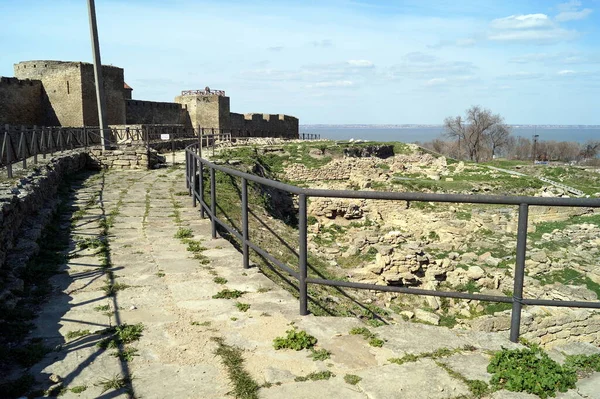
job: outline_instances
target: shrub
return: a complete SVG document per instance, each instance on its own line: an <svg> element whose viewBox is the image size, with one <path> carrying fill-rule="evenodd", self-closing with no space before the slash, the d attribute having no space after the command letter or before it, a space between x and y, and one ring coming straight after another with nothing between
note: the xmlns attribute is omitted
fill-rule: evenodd
<svg viewBox="0 0 600 399"><path fill-rule="evenodd" d="M570 388L574 388L577 380L576 372L569 367L563 367L550 358L547 354L536 345L532 345L531 348L510 350L504 348L493 356L487 369L489 373L492 373L491 384L494 389L504 389L515 392L526 392L540 396L541 398L554 397L556 391L565 392Z"/></svg>

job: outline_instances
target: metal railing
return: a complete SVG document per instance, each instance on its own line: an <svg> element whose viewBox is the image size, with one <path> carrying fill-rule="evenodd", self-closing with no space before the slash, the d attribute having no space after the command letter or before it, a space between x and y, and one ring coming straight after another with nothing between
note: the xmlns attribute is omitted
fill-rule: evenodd
<svg viewBox="0 0 600 399"><path fill-rule="evenodd" d="M0 127L0 168L6 168L7 178L13 178L13 165L22 161L23 169L27 167L28 159L33 158L32 163L37 164L39 154L44 159L49 155L59 152L101 144L100 131L99 127L32 127L4 125ZM153 126L110 128L105 129L106 140L109 145L116 146L128 141L140 142L150 147L150 143L162 142L166 140L172 140L200 138L206 147L214 146L216 140L225 140L230 141L234 138L267 137L279 137L293 139L294 132L276 132L257 130L202 128L195 129L178 126L153 125Z"/></svg>
<svg viewBox="0 0 600 399"><path fill-rule="evenodd" d="M222 90L211 89L207 87L205 89L201 90L183 90L181 93L182 96L199 95L210 95L225 96L225 92L226 91Z"/></svg>
<svg viewBox="0 0 600 399"><path fill-rule="evenodd" d="M299 135L301 140L317 140L321 139L320 134L306 133L300 133Z"/></svg>
<svg viewBox="0 0 600 399"><path fill-rule="evenodd" d="M600 207L600 199L528 197L524 196L498 196L396 192L330 190L302 188L260 177L212 163L202 158L198 145L194 144L186 148L186 182L194 207L199 203L202 217L208 215L211 221L212 238L216 238L218 225L240 240L243 256L243 268L249 268L249 249L253 250L283 271L297 279L299 294L300 315L308 315L308 298L307 285L312 284L408 294L505 303L512 303L510 338L511 342L517 342L520 334L521 309L523 305L588 308L600 309L600 302L580 301L565 301L523 298L528 217L529 206L574 207ZM518 226L513 291L513 297L448 291L440 291L394 286L388 286L309 277L307 271L307 201L308 197L318 197L430 202L510 205L518 207ZM249 239L248 204L248 181L280 190L298 196L298 272L285 264L257 244ZM217 217L216 170L241 179L241 232ZM204 189L208 184L210 203L205 200ZM205 172L208 168L209 181L205 182Z"/></svg>

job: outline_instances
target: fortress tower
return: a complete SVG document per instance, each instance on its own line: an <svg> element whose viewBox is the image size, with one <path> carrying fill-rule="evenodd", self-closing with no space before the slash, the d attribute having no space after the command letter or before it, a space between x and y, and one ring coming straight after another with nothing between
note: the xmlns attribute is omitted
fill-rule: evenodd
<svg viewBox="0 0 600 399"><path fill-rule="evenodd" d="M191 90L183 91L181 95L175 98L175 102L187 108L191 123L194 128L208 128L231 129L230 110L230 98L226 96L224 91L220 90L210 90L208 87L203 90Z"/></svg>
<svg viewBox="0 0 600 399"><path fill-rule="evenodd" d="M40 119L37 124L49 126L98 126L97 101L94 80L93 65L88 63L42 60L38 61L25 61L14 65L14 71L15 77L21 80L27 79L42 82ZM124 78L123 69L117 67L102 65L106 98L106 116L108 124L124 124L126 119L125 114Z"/></svg>

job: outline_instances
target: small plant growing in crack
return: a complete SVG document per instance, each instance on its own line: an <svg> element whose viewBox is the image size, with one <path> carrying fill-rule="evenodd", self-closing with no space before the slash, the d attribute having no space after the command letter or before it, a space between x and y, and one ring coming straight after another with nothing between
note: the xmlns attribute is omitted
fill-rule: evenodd
<svg viewBox="0 0 600 399"><path fill-rule="evenodd" d="M296 350L309 349L315 346L318 340L314 336L310 335L304 331L294 328L286 331L287 336L283 337L278 337L274 339L273 344L275 350L284 349L291 349Z"/></svg>
<svg viewBox="0 0 600 399"><path fill-rule="evenodd" d="M90 330L86 330L88 329L84 330L78 330L70 331L66 333L65 338L68 340L70 340L81 337L91 334Z"/></svg>
<svg viewBox="0 0 600 399"><path fill-rule="evenodd" d="M369 345L376 347L382 347L384 343L383 339L378 338L377 334L371 332L368 328L364 327L356 327L352 329L348 332L352 335L363 335L364 339L368 341Z"/></svg>
<svg viewBox="0 0 600 399"><path fill-rule="evenodd" d="M346 374L344 377L344 381L349 384L351 385L355 385L359 383L362 379L361 377L356 375L350 374Z"/></svg>
<svg viewBox="0 0 600 399"><path fill-rule="evenodd" d="M112 348L118 348L119 345L126 344L139 340L144 329L144 325L141 323L131 325L127 324L123 324L119 326L111 327L106 329L101 332L102 335L109 335L109 337L104 338L95 345L103 349Z"/></svg>
<svg viewBox="0 0 600 399"><path fill-rule="evenodd" d="M238 302L237 301L235 305L237 309L243 312L247 312L250 308L250 304L249 304Z"/></svg>
<svg viewBox="0 0 600 399"><path fill-rule="evenodd" d="M331 352L323 348L324 349L319 349L317 350L313 348L311 348L311 353L308 357L313 359L315 361L323 361L331 358Z"/></svg>
<svg viewBox="0 0 600 399"><path fill-rule="evenodd" d="M110 280L106 280L103 289L106 295L107 296L111 297L115 295L118 291L128 288L130 286L126 284L115 282L111 282Z"/></svg>
<svg viewBox="0 0 600 399"><path fill-rule="evenodd" d="M112 389L117 390L130 387L131 383L131 377L123 377L119 375L115 375L115 376L109 379L105 378L101 381L94 385L102 387L101 394L107 391Z"/></svg>
<svg viewBox="0 0 600 399"><path fill-rule="evenodd" d="M127 347L120 351L115 352L111 355L118 358L122 361L128 362L133 360L134 356L138 356L137 351L138 353L138 349L131 347Z"/></svg>
<svg viewBox="0 0 600 399"><path fill-rule="evenodd" d="M225 284L229 281L228 280L222 277L216 277L212 280L217 284Z"/></svg>
<svg viewBox="0 0 600 399"><path fill-rule="evenodd" d="M180 227L176 233L175 232L174 238L181 239L188 239L192 237L193 237L193 233L191 229L187 228L184 228Z"/></svg>
<svg viewBox="0 0 600 399"><path fill-rule="evenodd" d="M236 299L242 296L245 292L244 292L237 290L233 290L225 289L212 296L213 299Z"/></svg>
<svg viewBox="0 0 600 399"><path fill-rule="evenodd" d="M331 377L335 377L335 374L328 370L325 371L315 372L309 374L305 376L300 376L295 378L294 381L297 382L302 382L310 380L313 381L323 380L327 380L331 378Z"/></svg>

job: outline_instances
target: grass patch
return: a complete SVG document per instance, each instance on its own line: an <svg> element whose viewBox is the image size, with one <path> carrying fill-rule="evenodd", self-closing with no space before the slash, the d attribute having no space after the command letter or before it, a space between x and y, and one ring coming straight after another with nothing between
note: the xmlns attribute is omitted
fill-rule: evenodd
<svg viewBox="0 0 600 399"><path fill-rule="evenodd" d="M175 234L174 233L174 238L180 239L184 239L193 237L193 233L191 229L187 228L181 228L181 226Z"/></svg>
<svg viewBox="0 0 600 399"><path fill-rule="evenodd" d="M106 280L105 284L103 287L104 293L105 291L106 296L110 297L114 296L118 291L131 287L129 285L121 283L115 282L111 282L110 280Z"/></svg>
<svg viewBox="0 0 600 399"><path fill-rule="evenodd" d="M344 377L344 381L349 384L351 385L355 385L359 383L362 379L361 377L356 375L350 374L346 374Z"/></svg>
<svg viewBox="0 0 600 399"><path fill-rule="evenodd" d="M83 385L79 386L76 386L69 389L72 393L79 394L87 390L87 386Z"/></svg>
<svg viewBox="0 0 600 399"><path fill-rule="evenodd" d="M330 379L331 377L335 377L335 374L328 370L324 371L316 372L313 372L305 376L299 376L294 379L295 382L303 382L311 380L311 381L326 380Z"/></svg>
<svg viewBox="0 0 600 399"><path fill-rule="evenodd" d="M213 277L213 282L215 282L217 284L225 284L229 281L228 280L222 277L215 277L214 279Z"/></svg>
<svg viewBox="0 0 600 399"><path fill-rule="evenodd" d="M216 355L221 357L221 360L226 369L234 389L229 393L236 398L241 399L259 399L258 394L259 386L256 381L253 380L249 372L245 370L243 365L244 361L241 349L231 346L225 344L222 338L215 338L217 337L211 339L219 345L215 352Z"/></svg>
<svg viewBox="0 0 600 399"><path fill-rule="evenodd" d="M352 329L348 332L352 335L363 335L364 339L368 341L369 345L376 347L382 347L384 343L383 339L378 338L377 334L371 332L368 328L364 327L356 327Z"/></svg>
<svg viewBox="0 0 600 399"><path fill-rule="evenodd" d="M225 289L212 296L213 299L236 299L241 297L245 292L244 292L237 290L233 290Z"/></svg>
<svg viewBox="0 0 600 399"><path fill-rule="evenodd" d="M104 379L95 385L102 387L101 394L112 389L113 390L119 390L125 388L130 388L131 382L131 378L127 377L124 377L117 375L112 378L108 379Z"/></svg>
<svg viewBox="0 0 600 399"><path fill-rule="evenodd" d="M138 349L131 347L129 347L122 350L123 351L118 351L112 354L113 356L118 358L122 361L128 362L133 360L134 356L138 356L137 351L138 353Z"/></svg>
<svg viewBox="0 0 600 399"><path fill-rule="evenodd" d="M461 348L452 349L446 348L441 348L437 350L430 352L426 352L418 354L407 354L400 358L390 358L387 360L391 363L394 363L400 365L411 362L415 362L420 359L425 358L433 359L437 359L450 356L464 351L467 349Z"/></svg>
<svg viewBox="0 0 600 399"><path fill-rule="evenodd" d="M311 348L311 353L308 357L313 359L315 361L322 361L330 359L332 353L325 349L320 349L316 350L313 348Z"/></svg>
<svg viewBox="0 0 600 399"><path fill-rule="evenodd" d="M237 301L235 305L238 310L242 312L247 312L250 308L250 304L249 304L238 302Z"/></svg>
<svg viewBox="0 0 600 399"><path fill-rule="evenodd" d="M131 343L139 340L144 329L143 323L138 323L133 325L125 324L118 326L109 328L102 331L102 335L111 335L108 337L103 339L95 345L103 349L111 348L118 348L119 345Z"/></svg>
<svg viewBox="0 0 600 399"><path fill-rule="evenodd" d="M278 350L281 349L292 349L297 351L304 349L310 349L314 347L318 339L302 330L298 330L294 328L286 331L287 336L283 337L278 337L274 339L273 343L274 349Z"/></svg>
<svg viewBox="0 0 600 399"><path fill-rule="evenodd" d="M187 251L194 253L199 253L204 251L208 249L207 248L203 246L201 242L189 239L184 240L187 244Z"/></svg>
<svg viewBox="0 0 600 399"><path fill-rule="evenodd" d="M86 336L92 333L88 330L87 329L85 330L77 330L66 332L68 333L64 336L67 340L71 340L76 338Z"/></svg>
<svg viewBox="0 0 600 399"><path fill-rule="evenodd" d="M515 392L525 392L537 395L542 398L554 397L556 391L563 392L575 387L577 376L575 371L569 367L563 367L553 360L542 350L537 345L533 345L529 348L512 350L504 349L495 353L486 370L492 374L491 384L494 389L504 389Z"/></svg>

